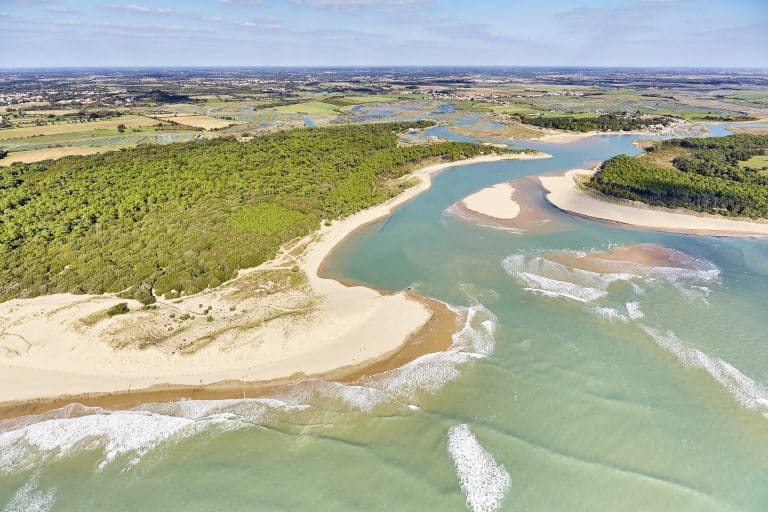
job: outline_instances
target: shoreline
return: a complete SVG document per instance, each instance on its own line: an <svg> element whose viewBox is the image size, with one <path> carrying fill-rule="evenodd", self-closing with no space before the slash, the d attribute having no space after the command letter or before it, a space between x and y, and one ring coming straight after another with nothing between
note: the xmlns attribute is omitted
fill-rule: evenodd
<svg viewBox="0 0 768 512"><path fill-rule="evenodd" d="M95 405L124 407L160 398L167 400L210 397L236 398L248 393L266 394L278 387L314 378L350 380L395 368L426 353L448 348L456 328L456 315L439 302L405 291L386 295L365 286L352 286L320 276L323 261L335 248L360 227L390 214L394 209L431 187L431 176L455 166L514 159L545 158L543 153L504 155L486 155L465 160L428 165L400 179L418 179L418 183L385 202L321 228L298 243L307 247L295 260L306 275L312 297L318 299L319 305L297 320L290 317L271 321L244 335L227 332L221 345L213 342L191 353L165 353L155 348L114 348L83 326L82 321L119 302L135 303L112 296L79 296L66 294L8 301L0 305L0 318L16 318L0 324L0 376L0 418L36 413L77 401ZM188 311L195 302L216 304L216 314L225 315L228 292L259 271L272 269L285 255L253 269L244 269L232 280L218 287L177 301L159 300L160 313L137 311L134 323L170 311ZM123 320L118 317L98 321L107 326L95 333L110 332Z"/></svg>
<svg viewBox="0 0 768 512"><path fill-rule="evenodd" d="M560 176L540 176L539 180L543 188L547 191L546 198L549 203L567 213L590 219L609 222L648 230L707 236L768 236L768 224L749 220L723 217L686 210L661 208L634 202L607 200L585 192L577 183L577 179L591 176L597 170L573 169Z"/></svg>

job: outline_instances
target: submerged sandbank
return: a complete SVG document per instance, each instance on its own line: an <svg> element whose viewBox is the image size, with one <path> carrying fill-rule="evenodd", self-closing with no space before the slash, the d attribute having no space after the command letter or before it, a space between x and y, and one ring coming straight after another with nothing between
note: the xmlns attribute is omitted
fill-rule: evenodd
<svg viewBox="0 0 768 512"><path fill-rule="evenodd" d="M322 228L271 262L243 272L235 279L215 289L174 301L160 300L154 310L142 310L137 302L108 296L62 294L0 303L0 401L11 414L24 414L74 401L109 405L134 404L149 400L189 397L236 397L311 377L334 379L354 378L402 364L422 354L449 347L456 316L439 303L404 292L384 295L368 287L346 285L317 275L320 265L333 248L359 227L389 214L394 208L429 188L431 176L449 167L507 159L540 158L539 154L493 155L428 166L405 177L418 180L418 184L389 201ZM308 277L304 291L291 290L261 297L264 281L253 280L263 272L281 271L295 262ZM134 313L109 317L103 311L119 302L128 302ZM407 340L429 339L410 348ZM180 314L191 318L184 323L177 322ZM141 345L146 338L153 342L149 346Z"/></svg>
<svg viewBox="0 0 768 512"><path fill-rule="evenodd" d="M624 224L645 229L694 234L724 236L761 236L768 235L768 223L746 220L733 219L714 215L692 212L688 210L675 210L653 207L635 202L618 202L585 191L579 186L579 181L591 176L596 170L573 169L561 176L543 176L539 178L542 185L548 192L546 196L548 201L561 210L585 217Z"/></svg>
<svg viewBox="0 0 768 512"><path fill-rule="evenodd" d="M541 254L541 258L575 269L604 274L611 273L632 272L643 276L649 269L666 268L690 270L709 270L710 266L684 253L653 243L640 243L612 247L608 250L584 252L566 251Z"/></svg>

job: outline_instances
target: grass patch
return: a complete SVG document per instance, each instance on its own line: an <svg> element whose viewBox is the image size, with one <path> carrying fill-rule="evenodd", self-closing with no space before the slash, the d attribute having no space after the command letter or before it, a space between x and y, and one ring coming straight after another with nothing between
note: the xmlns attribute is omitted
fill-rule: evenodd
<svg viewBox="0 0 768 512"><path fill-rule="evenodd" d="M764 171L768 170L768 155L759 155L751 158L745 161L739 161L738 166L743 169L746 168L756 169L759 170Z"/></svg>
<svg viewBox="0 0 768 512"><path fill-rule="evenodd" d="M768 105L768 92L758 91L743 91L738 93L730 94L724 97L727 99L740 100L759 105L764 106Z"/></svg>

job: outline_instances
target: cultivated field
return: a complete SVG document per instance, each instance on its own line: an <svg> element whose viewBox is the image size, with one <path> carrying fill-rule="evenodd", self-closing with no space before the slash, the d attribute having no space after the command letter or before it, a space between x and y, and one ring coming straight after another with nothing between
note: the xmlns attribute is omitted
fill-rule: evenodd
<svg viewBox="0 0 768 512"><path fill-rule="evenodd" d="M339 106L319 101L311 101L309 102L299 103L290 105L286 105L274 108L275 111L282 113L288 113L312 115L338 115Z"/></svg>
<svg viewBox="0 0 768 512"><path fill-rule="evenodd" d="M75 155L86 155L104 152L117 149L115 146L111 147L107 146L101 147L85 146L87 147L74 147L52 148L28 151L16 152L12 152L6 157L0 160L0 166L8 166L17 162L29 163Z"/></svg>
<svg viewBox="0 0 768 512"><path fill-rule="evenodd" d="M160 119L183 125L206 130L215 130L228 127L234 124L232 121L224 120L212 117L200 115L189 115L185 116L156 116Z"/></svg>
<svg viewBox="0 0 768 512"><path fill-rule="evenodd" d="M127 128L134 128L150 126L159 124L157 120L142 116L136 115L126 115L110 119L84 122L69 122L40 126L33 126L17 128L3 129L0 130L0 140L6 140L26 137L52 135L108 129L117 129L118 125L123 125Z"/></svg>

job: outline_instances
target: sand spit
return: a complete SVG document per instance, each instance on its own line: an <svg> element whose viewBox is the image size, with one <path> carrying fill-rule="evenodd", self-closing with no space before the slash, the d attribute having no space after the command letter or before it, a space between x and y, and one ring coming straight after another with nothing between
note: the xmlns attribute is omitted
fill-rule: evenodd
<svg viewBox="0 0 768 512"><path fill-rule="evenodd" d="M706 214L700 214L684 210L674 210L650 207L636 202L616 202L598 197L581 189L578 181L592 175L596 170L574 169L561 176L543 176L539 178L542 185L548 192L547 200L560 209L580 216L623 224L645 229L703 235L726 236L768 236L768 223L753 221L733 219Z"/></svg>
<svg viewBox="0 0 768 512"><path fill-rule="evenodd" d="M516 233L540 233L565 230L569 219L560 215L553 215L551 207L544 197L544 193L537 176L525 176L483 190L455 203L445 211L447 215L455 215L478 226ZM469 198L479 199L473 208L469 208L466 203ZM489 196L491 200L487 202L479 200ZM504 219L505 214L510 214Z"/></svg>
<svg viewBox="0 0 768 512"><path fill-rule="evenodd" d="M313 376L341 379L390 366L451 345L450 335L455 328L455 315L438 303L404 292L385 295L364 286L349 286L317 275L323 260L334 247L359 227L389 214L394 208L430 188L431 176L453 166L510 159L541 158L537 153L487 156L424 167L403 179L418 179L418 184L391 200L320 229L260 267L241 271L237 278L217 288L177 300L159 300L156 309L143 309L139 303L111 296L59 294L0 303L0 403L5 403L8 416L35 401L39 410L82 399L97 403L145 401L139 390L169 399L193 396L241 397L243 393ZM105 311L118 302L128 302L132 313L109 317ZM421 339L418 349L406 348L408 340ZM302 285L283 286L285 282L305 277Z"/></svg>

